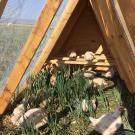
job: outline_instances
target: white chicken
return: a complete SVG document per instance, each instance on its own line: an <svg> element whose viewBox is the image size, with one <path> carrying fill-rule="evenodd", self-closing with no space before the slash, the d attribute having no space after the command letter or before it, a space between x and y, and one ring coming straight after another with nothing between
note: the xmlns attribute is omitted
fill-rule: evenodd
<svg viewBox="0 0 135 135"><path fill-rule="evenodd" d="M104 75L104 77L109 78L110 78L110 79L114 77L115 73L115 72L113 68L110 68Z"/></svg>
<svg viewBox="0 0 135 135"><path fill-rule="evenodd" d="M97 107L97 100L96 99L92 99L91 101L93 110L96 111Z"/></svg>
<svg viewBox="0 0 135 135"><path fill-rule="evenodd" d="M57 75L53 74L50 79L50 84L53 86L55 86L56 82L56 76Z"/></svg>
<svg viewBox="0 0 135 135"><path fill-rule="evenodd" d="M75 51L71 51L69 54L69 58L76 58L77 57L77 53Z"/></svg>
<svg viewBox="0 0 135 135"><path fill-rule="evenodd" d="M102 115L101 117L97 119L90 117L89 118L91 122L92 126L94 126L96 131L103 135L112 135L120 128L122 124L122 120L121 115L124 110L124 108L120 106L118 107L117 107L115 111L112 113Z"/></svg>
<svg viewBox="0 0 135 135"><path fill-rule="evenodd" d="M43 109L39 108L35 108L28 110L18 121L17 126L21 126L24 125L25 126L26 125L32 127L30 126L34 126L34 127L37 131L39 127L45 125L47 122L47 115L45 111Z"/></svg>
<svg viewBox="0 0 135 135"><path fill-rule="evenodd" d="M91 79L93 79L97 73L92 70L92 67L90 67L87 69L83 68L82 70L84 73L84 77Z"/></svg>
<svg viewBox="0 0 135 135"><path fill-rule="evenodd" d="M84 73L84 77L91 79L93 79L95 77L96 73L97 72L91 71L87 71L85 72Z"/></svg>
<svg viewBox="0 0 135 135"><path fill-rule="evenodd" d="M108 84L105 80L105 79L98 77L94 78L92 81L93 87L99 87L106 86L104 87L108 86ZM91 80L90 83L91 85Z"/></svg>
<svg viewBox="0 0 135 135"><path fill-rule="evenodd" d="M84 59L87 61L92 61L94 59L95 55L93 52L89 51L87 51L84 55Z"/></svg>
<svg viewBox="0 0 135 135"><path fill-rule="evenodd" d="M83 99L82 102L82 108L83 112L88 112L89 109L88 102L86 99Z"/></svg>
<svg viewBox="0 0 135 135"><path fill-rule="evenodd" d="M11 117L11 122L14 124L12 125L16 125L16 124L21 116L25 113L25 109L24 104L21 104L19 105L15 108Z"/></svg>

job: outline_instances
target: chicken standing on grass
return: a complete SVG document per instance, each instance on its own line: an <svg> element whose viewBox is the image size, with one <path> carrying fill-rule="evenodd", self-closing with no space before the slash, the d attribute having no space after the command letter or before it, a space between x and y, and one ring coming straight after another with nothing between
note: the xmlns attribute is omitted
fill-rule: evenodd
<svg viewBox="0 0 135 135"><path fill-rule="evenodd" d="M92 82L90 80L90 84L91 82L94 88L99 87L105 86L104 87L108 86L108 84L104 78L97 77L93 79Z"/></svg>
<svg viewBox="0 0 135 135"><path fill-rule="evenodd" d="M120 106L118 107L117 107L115 111L112 113L102 115L100 118L96 119L91 117L89 118L91 122L91 125L95 127L96 131L102 134L103 135L112 135L120 128L122 124L122 120L121 115L124 110L125 109L121 106Z"/></svg>
<svg viewBox="0 0 135 135"><path fill-rule="evenodd" d="M38 130L38 128L46 124L47 122L47 115L45 111L41 108L35 108L28 110L18 121L17 126L26 126L31 128L31 125L34 129Z"/></svg>
<svg viewBox="0 0 135 135"><path fill-rule="evenodd" d="M50 79L50 82L52 86L55 86L56 82L56 75L53 74Z"/></svg>
<svg viewBox="0 0 135 135"><path fill-rule="evenodd" d="M82 108L83 112L88 112L89 108L88 104L88 100L84 99L82 101Z"/></svg>
<svg viewBox="0 0 135 135"><path fill-rule="evenodd" d="M97 73L91 70L92 71L85 71L84 73L84 77L91 79L93 79L96 75Z"/></svg>
<svg viewBox="0 0 135 135"><path fill-rule="evenodd" d="M24 104L21 104L19 105L15 108L11 117L11 122L14 124L12 125L16 125L16 124L20 118L25 112L25 109Z"/></svg>
<svg viewBox="0 0 135 135"><path fill-rule="evenodd" d="M97 100L95 99L93 99L91 100L93 111L96 111L97 107Z"/></svg>
<svg viewBox="0 0 135 135"><path fill-rule="evenodd" d="M114 69L112 68L111 68L104 74L104 78L105 77L109 79L112 79L114 77L115 73Z"/></svg>

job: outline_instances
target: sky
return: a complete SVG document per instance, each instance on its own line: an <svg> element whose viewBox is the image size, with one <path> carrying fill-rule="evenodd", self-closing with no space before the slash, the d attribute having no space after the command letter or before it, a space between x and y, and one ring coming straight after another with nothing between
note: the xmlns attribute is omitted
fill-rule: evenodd
<svg viewBox="0 0 135 135"><path fill-rule="evenodd" d="M4 13L2 17L5 18L12 18L32 20L36 20L40 14L46 2L46 0L8 0L8 2L4 11Z"/></svg>

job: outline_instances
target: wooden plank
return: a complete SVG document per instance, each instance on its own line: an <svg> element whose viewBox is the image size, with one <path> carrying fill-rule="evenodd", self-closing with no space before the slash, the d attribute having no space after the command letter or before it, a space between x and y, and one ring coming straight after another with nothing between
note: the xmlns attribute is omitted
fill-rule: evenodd
<svg viewBox="0 0 135 135"><path fill-rule="evenodd" d="M58 24L57 25L49 39L48 42L44 48L35 66L32 71L32 74L35 74L39 72L47 59L49 56L55 45L63 31L66 26L67 23L73 13L75 9L79 3L79 0L69 0L67 5L62 15L61 16L61 17Z"/></svg>
<svg viewBox="0 0 135 135"><path fill-rule="evenodd" d="M9 103L14 92L19 83L27 68L30 62L41 42L44 36L44 35L48 29L49 26L52 20L62 1L63 0L47 0L47 3L46 3L44 8L36 24L25 45L11 73L6 83L6 85L0 98L0 115L3 114L6 108Z"/></svg>
<svg viewBox="0 0 135 135"><path fill-rule="evenodd" d="M96 0L90 0L90 2L92 6L98 21L107 43L108 47L110 50L114 58L117 65L118 70L120 74L125 81L131 93L135 92L135 84L134 86L135 80L135 60L133 60L133 58L131 54L131 50L129 48L125 39L124 40L123 32L121 29L117 16L114 13L111 1L107 0L101 1L103 2Z"/></svg>
<svg viewBox="0 0 135 135"><path fill-rule="evenodd" d="M126 78L125 79L125 81L130 92L133 93L135 92L135 84L134 86L135 80L135 60L133 54L134 54L133 50L134 51L130 45L131 45L131 44L127 42L127 37L125 35L124 29L123 29L119 20L119 19L116 14L113 6L111 6L112 11L111 18L112 16L112 21L116 31L117 36L116 34L117 41L120 41L116 43L120 46L118 48L116 45L117 52L119 53L121 61L122 61L123 68L126 70L127 74ZM112 5L111 1L110 4L111 5ZM129 80L126 81L126 79L127 79Z"/></svg>
<svg viewBox="0 0 135 135"><path fill-rule="evenodd" d="M95 53L96 54L101 54L103 52L103 48L101 44Z"/></svg>
<svg viewBox="0 0 135 135"><path fill-rule="evenodd" d="M68 60L56 59L52 59L54 60L50 60L49 63L56 64L57 63L66 64L70 64L83 65L97 66L105 67L104 66L108 67L106 66L112 66L115 64L112 62L105 62L107 61L103 62L93 62L87 61L83 59L84 60L80 59L82 60Z"/></svg>
<svg viewBox="0 0 135 135"><path fill-rule="evenodd" d="M111 68L109 67L102 67L98 66L93 69L96 71L106 72Z"/></svg>
<svg viewBox="0 0 135 135"><path fill-rule="evenodd" d="M103 62L98 62L94 63L86 61L63 61L64 64L69 64L80 65L84 65L95 66L99 66L104 67L113 66L114 64L113 63Z"/></svg>
<svg viewBox="0 0 135 135"><path fill-rule="evenodd" d="M0 0L0 19L2 15L6 5L8 0Z"/></svg>
<svg viewBox="0 0 135 135"><path fill-rule="evenodd" d="M118 4L120 8L121 12L122 10L122 14L124 18L124 20L125 22L131 37L135 45L135 1L133 0L124 0L126 1L120 0L115 1L119 3Z"/></svg>
<svg viewBox="0 0 135 135"><path fill-rule="evenodd" d="M128 47L129 45L129 49L131 49L132 54L133 52L133 57L135 57L135 46L131 37L131 34L130 34L125 20L122 12L119 4L118 0L113 0L113 4L115 11L120 23L124 33L125 39L127 40L127 44L129 44Z"/></svg>
<svg viewBox="0 0 135 135"><path fill-rule="evenodd" d="M114 59L108 58L104 55L95 55L95 58L91 61L94 62L99 62L103 61L101 62L105 61L110 62L108 61L113 62L113 60ZM86 60L82 57L77 56L79 57L75 58L73 58L73 59L69 57L56 58L59 60L67 61L70 60L82 61Z"/></svg>

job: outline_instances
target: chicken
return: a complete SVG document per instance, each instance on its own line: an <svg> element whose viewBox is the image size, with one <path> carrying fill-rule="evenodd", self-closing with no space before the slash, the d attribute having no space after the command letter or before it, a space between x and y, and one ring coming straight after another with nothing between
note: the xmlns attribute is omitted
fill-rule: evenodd
<svg viewBox="0 0 135 135"><path fill-rule="evenodd" d="M92 99L91 101L93 110L96 111L97 107L97 100L96 99Z"/></svg>
<svg viewBox="0 0 135 135"><path fill-rule="evenodd" d="M93 53L94 52L88 51L84 54L84 59L87 61L92 61L94 58L95 54Z"/></svg>
<svg viewBox="0 0 135 135"><path fill-rule="evenodd" d="M47 107L47 100L42 100L44 101L40 102L39 107L43 109Z"/></svg>
<svg viewBox="0 0 135 135"><path fill-rule="evenodd" d="M84 77L91 79L93 79L95 77L96 73L97 72L91 71L87 71L85 72L84 73Z"/></svg>
<svg viewBox="0 0 135 135"><path fill-rule="evenodd" d="M90 67L85 71L89 72L92 71L92 67Z"/></svg>
<svg viewBox="0 0 135 135"><path fill-rule="evenodd" d="M50 79L50 84L53 86L55 86L56 82L56 75L53 74Z"/></svg>
<svg viewBox="0 0 135 135"><path fill-rule="evenodd" d="M25 109L24 104L21 104L19 105L15 108L11 117L11 122L14 124L12 125L16 125L17 122L21 116L25 113Z"/></svg>
<svg viewBox="0 0 135 135"><path fill-rule="evenodd" d="M104 78L105 77L109 79L113 78L115 73L113 68L111 68L104 74Z"/></svg>
<svg viewBox="0 0 135 135"><path fill-rule="evenodd" d="M84 112L88 112L89 108L88 105L88 101L85 99L83 99L82 102L82 109Z"/></svg>
<svg viewBox="0 0 135 135"><path fill-rule="evenodd" d="M45 111L41 108L35 108L28 110L18 121L17 126L31 126L29 127L34 126L35 129L38 130L37 128L39 128L41 126L45 125L47 122L47 115Z"/></svg>
<svg viewBox="0 0 135 135"><path fill-rule="evenodd" d="M69 58L73 59L71 58L76 58L77 57L77 53L75 51L71 51L69 55Z"/></svg>
<svg viewBox="0 0 135 135"><path fill-rule="evenodd" d="M117 107L115 111L112 113L102 115L101 117L97 119L90 117L89 118L91 122L92 126L94 126L97 132L101 133L103 135L112 135L120 128L122 124L122 120L121 115L124 110L124 108L120 106L118 107Z"/></svg>
<svg viewBox="0 0 135 135"><path fill-rule="evenodd" d="M97 73L92 70L92 67L90 67L89 68L87 67L82 69L83 72L84 72L84 74L83 73L84 77L89 78L89 79L93 79ZM86 69L87 68L87 69Z"/></svg>
<svg viewBox="0 0 135 135"><path fill-rule="evenodd" d="M108 86L108 84L105 80L105 79L98 77L94 78L92 81L93 87L99 87L106 86L104 87ZM91 84L91 81L90 82Z"/></svg>

